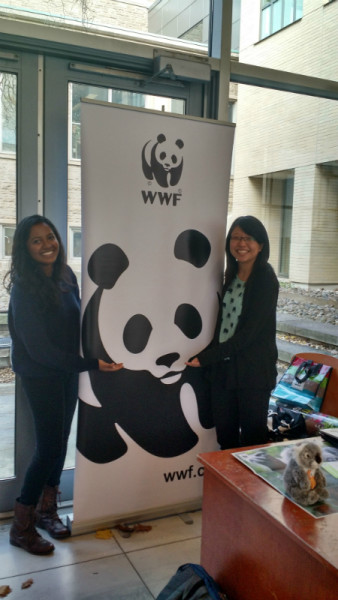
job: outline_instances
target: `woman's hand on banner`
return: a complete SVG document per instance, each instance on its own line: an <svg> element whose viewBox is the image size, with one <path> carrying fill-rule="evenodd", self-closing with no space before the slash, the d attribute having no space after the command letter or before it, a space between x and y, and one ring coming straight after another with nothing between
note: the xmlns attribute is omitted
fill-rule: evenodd
<svg viewBox="0 0 338 600"><path fill-rule="evenodd" d="M99 370L104 372L108 372L117 371L123 368L123 363L116 363L114 362L110 363L106 362L101 359L98 359L99 366Z"/></svg>
<svg viewBox="0 0 338 600"><path fill-rule="evenodd" d="M189 361L185 362L186 365L192 367L201 367L201 365L199 359L196 357L195 357Z"/></svg>

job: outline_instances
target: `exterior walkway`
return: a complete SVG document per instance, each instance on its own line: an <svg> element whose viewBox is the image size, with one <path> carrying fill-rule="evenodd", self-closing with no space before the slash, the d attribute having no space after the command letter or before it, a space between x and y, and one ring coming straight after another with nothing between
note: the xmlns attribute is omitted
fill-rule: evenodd
<svg viewBox="0 0 338 600"><path fill-rule="evenodd" d="M290 334L333 346L336 348L332 351L325 348L317 351L326 354L331 354L338 357L338 326L331 325L314 320L306 319L300 319L293 315L278 312L277 317L277 332L281 333ZM279 339L277 337L278 356L279 360L283 362L289 363L292 357L299 352L316 352L317 350L310 346Z"/></svg>

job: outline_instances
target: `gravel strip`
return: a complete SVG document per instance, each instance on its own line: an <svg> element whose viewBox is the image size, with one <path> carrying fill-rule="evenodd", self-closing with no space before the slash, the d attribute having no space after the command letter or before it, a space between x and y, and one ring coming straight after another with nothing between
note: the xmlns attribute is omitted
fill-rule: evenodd
<svg viewBox="0 0 338 600"><path fill-rule="evenodd" d="M338 326L338 290L314 289L308 290L293 287L282 284L280 290L277 309L280 312L291 314L300 318L313 320Z"/></svg>

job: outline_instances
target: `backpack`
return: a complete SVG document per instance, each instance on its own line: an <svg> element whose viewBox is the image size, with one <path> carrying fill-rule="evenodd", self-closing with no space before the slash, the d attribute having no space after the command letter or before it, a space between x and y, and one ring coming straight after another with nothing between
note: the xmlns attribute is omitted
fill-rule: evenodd
<svg viewBox="0 0 338 600"><path fill-rule="evenodd" d="M175 574L171 578L168 583L158 596L156 600L226 600L226 597L219 586L202 566L192 563L188 563L180 566Z"/></svg>

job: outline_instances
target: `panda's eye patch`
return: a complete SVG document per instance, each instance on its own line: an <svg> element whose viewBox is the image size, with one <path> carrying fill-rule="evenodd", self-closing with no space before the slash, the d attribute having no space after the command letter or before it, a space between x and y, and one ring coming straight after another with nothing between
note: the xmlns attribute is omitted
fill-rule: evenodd
<svg viewBox="0 0 338 600"><path fill-rule="evenodd" d="M160 154L160 158L162 161L166 158L166 154L165 152L161 152Z"/></svg>
<svg viewBox="0 0 338 600"><path fill-rule="evenodd" d="M189 304L181 304L176 310L174 322L189 339L193 339L197 337L200 333L202 329L202 321L201 317L199 313L195 307Z"/></svg>
<svg viewBox="0 0 338 600"><path fill-rule="evenodd" d="M171 158L173 164L176 164L177 162L177 157L176 155L172 155Z"/></svg>
<svg viewBox="0 0 338 600"><path fill-rule="evenodd" d="M128 320L125 326L123 334L123 339L125 346L129 352L136 354L142 352L145 348L147 344L152 330L152 326L149 320L144 315L140 314L136 314Z"/></svg>
<svg viewBox="0 0 338 600"><path fill-rule="evenodd" d="M211 246L207 237L199 231L191 229L184 231L177 237L174 249L174 254L177 259L186 261L198 268L203 267L208 261L211 251Z"/></svg>
<svg viewBox="0 0 338 600"><path fill-rule="evenodd" d="M96 249L91 256L88 262L88 273L93 282L97 285L106 289L110 289L113 287L120 276L127 268L129 264L129 260L123 250L115 244L107 243Z"/></svg>

